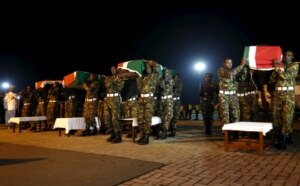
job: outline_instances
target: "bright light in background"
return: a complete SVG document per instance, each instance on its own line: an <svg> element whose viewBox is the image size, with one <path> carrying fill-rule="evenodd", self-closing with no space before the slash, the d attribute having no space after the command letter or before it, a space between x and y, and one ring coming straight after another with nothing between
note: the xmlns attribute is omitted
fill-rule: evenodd
<svg viewBox="0 0 300 186"><path fill-rule="evenodd" d="M4 89L8 89L10 85L8 82L4 82L3 84L2 82L2 88Z"/></svg>
<svg viewBox="0 0 300 186"><path fill-rule="evenodd" d="M201 62L197 62L194 66L195 67L193 68L199 72L203 71L204 70L206 66L205 67L205 63Z"/></svg>

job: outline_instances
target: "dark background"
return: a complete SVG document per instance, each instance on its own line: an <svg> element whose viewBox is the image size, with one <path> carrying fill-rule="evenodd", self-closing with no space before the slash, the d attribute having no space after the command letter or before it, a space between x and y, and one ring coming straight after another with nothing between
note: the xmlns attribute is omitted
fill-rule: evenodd
<svg viewBox="0 0 300 186"><path fill-rule="evenodd" d="M15 85L18 91L29 85L33 86L36 81L51 79L63 79L64 76L77 70L92 72L105 75L110 75L110 66L123 61L142 58L155 60L162 65L176 70L181 74L184 85L183 103L198 103L199 80L203 78L203 72L210 72L215 74L213 81L217 81L216 71L222 64L224 58L231 57L234 61L234 66L238 65L243 54L244 47L251 45L280 45L283 51L290 49L294 51L296 59L300 55L299 34L297 27L299 17L296 5L288 0L280 3L256 1L194 1L190 0L180 1L142 1L138 2L124 1L66 3L21 4L7 5L1 5L0 56L0 82L7 81ZM203 60L206 64L206 71L199 73L194 70L194 65L197 60Z"/></svg>

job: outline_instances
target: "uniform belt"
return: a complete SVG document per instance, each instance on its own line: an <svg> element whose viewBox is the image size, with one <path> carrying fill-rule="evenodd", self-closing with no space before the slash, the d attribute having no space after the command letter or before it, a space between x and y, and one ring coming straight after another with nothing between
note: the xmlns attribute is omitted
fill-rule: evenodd
<svg viewBox="0 0 300 186"><path fill-rule="evenodd" d="M44 102L39 102L39 104L44 104Z"/></svg>
<svg viewBox="0 0 300 186"><path fill-rule="evenodd" d="M180 97L173 97L173 100L180 100Z"/></svg>
<svg viewBox="0 0 300 186"><path fill-rule="evenodd" d="M239 97L243 97L249 95L251 93L246 92L248 93L237 93L238 98Z"/></svg>
<svg viewBox="0 0 300 186"><path fill-rule="evenodd" d="M89 99L85 99L85 101L91 102L92 101L96 101L98 99L96 98L93 98Z"/></svg>
<svg viewBox="0 0 300 186"><path fill-rule="evenodd" d="M259 92L257 91L249 91L248 94L257 94Z"/></svg>
<svg viewBox="0 0 300 186"><path fill-rule="evenodd" d="M289 87L277 87L276 90L283 91L295 90L293 89L295 88L291 86Z"/></svg>
<svg viewBox="0 0 300 186"><path fill-rule="evenodd" d="M154 97L154 100L157 100L157 97Z"/></svg>
<svg viewBox="0 0 300 186"><path fill-rule="evenodd" d="M108 92L107 97L112 97L119 96L119 93L109 93Z"/></svg>
<svg viewBox="0 0 300 186"><path fill-rule="evenodd" d="M30 105L30 103L24 103L24 105Z"/></svg>
<svg viewBox="0 0 300 186"><path fill-rule="evenodd" d="M132 101L136 100L135 96L134 98L131 98L127 101Z"/></svg>
<svg viewBox="0 0 300 186"><path fill-rule="evenodd" d="M149 93L147 94L141 94L141 97L153 97L153 93Z"/></svg>
<svg viewBox="0 0 300 186"><path fill-rule="evenodd" d="M219 93L227 95L231 95L236 94L236 91L226 91L220 90Z"/></svg>
<svg viewBox="0 0 300 186"><path fill-rule="evenodd" d="M172 95L165 95L167 96L162 96L161 99L169 99L173 97Z"/></svg>
<svg viewBox="0 0 300 186"><path fill-rule="evenodd" d="M49 102L53 102L53 103L58 101L56 100L49 100Z"/></svg>
<svg viewBox="0 0 300 186"><path fill-rule="evenodd" d="M69 96L69 99L71 99L75 98L75 96Z"/></svg>

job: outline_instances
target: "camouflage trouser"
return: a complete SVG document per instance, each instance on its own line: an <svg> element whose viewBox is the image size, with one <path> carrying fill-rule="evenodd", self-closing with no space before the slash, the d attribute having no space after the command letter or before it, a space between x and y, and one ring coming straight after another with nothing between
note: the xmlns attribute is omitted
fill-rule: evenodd
<svg viewBox="0 0 300 186"><path fill-rule="evenodd" d="M252 94L248 95L248 100L250 111L250 121L257 121L257 114L259 110L258 98L259 96L257 92L256 94Z"/></svg>
<svg viewBox="0 0 300 186"><path fill-rule="evenodd" d="M84 116L86 124L86 128L89 129L90 129L90 127L96 128L96 122L95 117L97 117L97 110L98 104L98 100L94 100L96 101L85 101L84 104L83 116Z"/></svg>
<svg viewBox="0 0 300 186"><path fill-rule="evenodd" d="M287 135L293 132L292 125L293 118L294 114L295 102L295 95L294 91L276 91L274 92L273 105L273 123L274 127L281 129L282 134Z"/></svg>
<svg viewBox="0 0 300 186"><path fill-rule="evenodd" d="M207 131L211 130L213 122L214 109L214 105L213 105L211 100L205 101L207 100L202 100L201 105L201 110L203 118L204 124L206 128Z"/></svg>
<svg viewBox="0 0 300 186"><path fill-rule="evenodd" d="M77 116L77 112L78 104L75 103L77 102L70 100L68 100L65 104L65 117L75 117Z"/></svg>
<svg viewBox="0 0 300 186"><path fill-rule="evenodd" d="M133 100L131 101L126 101L124 104L124 111L125 109L124 116L126 118L137 118L137 114L138 116L137 112L138 108L136 107L138 107L137 100Z"/></svg>
<svg viewBox="0 0 300 186"><path fill-rule="evenodd" d="M142 132L146 134L150 134L151 132L151 125L153 113L153 102L154 98L152 97L140 97L138 100L138 119L139 127Z"/></svg>
<svg viewBox="0 0 300 186"><path fill-rule="evenodd" d="M171 120L173 116L173 108L174 100L171 98L166 98L168 99L163 99L161 100L162 106L162 126L163 130L168 130Z"/></svg>
<svg viewBox="0 0 300 186"><path fill-rule="evenodd" d="M220 113L223 126L225 124L236 122L239 122L240 112L239 103L238 98L236 94L232 95L219 94Z"/></svg>
<svg viewBox="0 0 300 186"><path fill-rule="evenodd" d="M176 124L179 119L180 114L180 110L181 102L180 100L174 100L173 105L173 117L171 121L170 126L172 129L176 129L177 125Z"/></svg>
<svg viewBox="0 0 300 186"><path fill-rule="evenodd" d="M104 117L105 122L107 125L108 129L115 132L116 133L120 132L120 125L119 121L120 117L120 98L117 96L113 97L106 97L104 103Z"/></svg>
<svg viewBox="0 0 300 186"><path fill-rule="evenodd" d="M240 121L250 121L250 114L251 116L250 109L249 100L248 95L246 96L240 96L238 97L239 101L240 113Z"/></svg>
<svg viewBox="0 0 300 186"><path fill-rule="evenodd" d="M34 114L34 112L32 111L34 111L32 103L30 104L32 105L23 105L21 114L23 118L24 117L29 116L33 116Z"/></svg>
<svg viewBox="0 0 300 186"><path fill-rule="evenodd" d="M57 117L58 119L60 112L60 104L57 100L56 102L49 102L47 106L47 124L49 125L53 125Z"/></svg>
<svg viewBox="0 0 300 186"><path fill-rule="evenodd" d="M46 109L44 105L45 104L38 104L38 106L37 106L35 115L38 116L45 116L46 114Z"/></svg>

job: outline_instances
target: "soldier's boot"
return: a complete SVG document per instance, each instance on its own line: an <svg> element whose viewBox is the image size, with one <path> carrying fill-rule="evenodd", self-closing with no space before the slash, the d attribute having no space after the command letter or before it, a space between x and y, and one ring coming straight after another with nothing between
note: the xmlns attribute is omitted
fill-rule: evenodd
<svg viewBox="0 0 300 186"><path fill-rule="evenodd" d="M122 141L122 135L121 131L117 131L119 132L114 132L115 134L115 138L110 142L113 143L121 143Z"/></svg>
<svg viewBox="0 0 300 186"><path fill-rule="evenodd" d="M82 132L80 135L81 136L89 136L90 135L90 131L89 127L85 127L87 128L83 131Z"/></svg>
<svg viewBox="0 0 300 186"><path fill-rule="evenodd" d="M107 138L107 141L110 142L115 138L115 134L113 130L112 132L111 130L109 138Z"/></svg>
<svg viewBox="0 0 300 186"><path fill-rule="evenodd" d="M36 124L33 124L35 125L28 130L32 131L35 131L36 129Z"/></svg>
<svg viewBox="0 0 300 186"><path fill-rule="evenodd" d="M176 128L172 129L170 134L167 136L171 137L175 137L176 133L176 129L174 129Z"/></svg>
<svg viewBox="0 0 300 186"><path fill-rule="evenodd" d="M96 135L97 133L97 128L95 127L93 127L93 129L90 133L90 135Z"/></svg>
<svg viewBox="0 0 300 186"><path fill-rule="evenodd" d="M145 134L143 139L142 140L142 141L138 144L143 145L149 144L149 134Z"/></svg>
<svg viewBox="0 0 300 186"><path fill-rule="evenodd" d="M279 135L278 136L278 140L277 149L282 150L286 150L287 149L286 140L286 136L285 136L281 134Z"/></svg>
<svg viewBox="0 0 300 186"><path fill-rule="evenodd" d="M160 136L160 139L167 139L167 131L165 127L164 129L163 127L162 132Z"/></svg>
<svg viewBox="0 0 300 186"><path fill-rule="evenodd" d="M142 142L145 135L144 131L143 133L142 131L139 138L137 141L138 145L139 144Z"/></svg>
<svg viewBox="0 0 300 186"><path fill-rule="evenodd" d="M48 130L52 130L52 124L49 124L48 126Z"/></svg>

